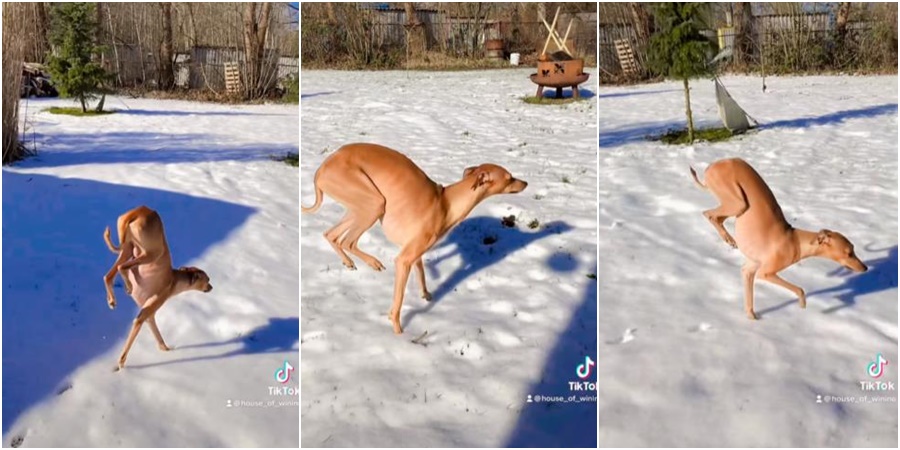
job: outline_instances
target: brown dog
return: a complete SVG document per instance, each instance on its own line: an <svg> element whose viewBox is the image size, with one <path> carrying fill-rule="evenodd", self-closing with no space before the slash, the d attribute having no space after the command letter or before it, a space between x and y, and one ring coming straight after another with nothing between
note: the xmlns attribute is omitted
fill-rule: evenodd
<svg viewBox="0 0 900 450"><path fill-rule="evenodd" d="M209 278L205 272L194 267L173 268L162 222L158 213L144 206L140 206L118 217L117 225L120 247L116 247L111 240L109 227L105 229L104 238L110 250L118 255L116 262L104 277L108 304L111 309L115 308L116 302L113 292L112 283L117 272L123 277L126 292L130 294L140 308L118 362L118 369L124 367L128 352L144 322L148 323L157 341L160 350L166 351L170 350L163 340L155 320L155 314L168 299L184 291L193 290L208 292L212 290Z"/></svg>
<svg viewBox="0 0 900 450"><path fill-rule="evenodd" d="M377 221L381 220L386 237L402 249L394 262L396 267L393 302L389 315L395 333L401 333L400 312L411 267L415 265L423 298L430 301L421 256L452 228L466 217L481 200L496 194L521 192L527 187L527 183L512 176L506 169L491 163L465 169L462 180L445 187L434 182L406 156L389 148L373 144L351 144L344 146L324 161L315 174L315 205L301 208L304 213L313 213L320 207L324 192L347 208L347 214L333 227L323 234L347 268L355 271L355 265L344 250L356 256L377 271L385 270L383 264L374 257L360 250L357 245L360 236Z"/></svg>
<svg viewBox="0 0 900 450"><path fill-rule="evenodd" d="M800 307L806 308L805 293L801 288L782 279L777 273L801 260L812 256L828 258L855 272L865 272L867 268L854 253L854 246L840 233L824 229L816 232L793 228L786 220L772 192L758 173L746 162L741 159L724 159L709 165L705 173L705 185L700 182L694 169L690 168L693 179L697 185L712 192L720 202L720 206L703 213L726 243L739 249L748 259L742 269L746 314L751 319L758 319L753 307L753 286L755 277L785 288L798 296ZM730 217L736 217L734 239L724 227L723 222Z"/></svg>

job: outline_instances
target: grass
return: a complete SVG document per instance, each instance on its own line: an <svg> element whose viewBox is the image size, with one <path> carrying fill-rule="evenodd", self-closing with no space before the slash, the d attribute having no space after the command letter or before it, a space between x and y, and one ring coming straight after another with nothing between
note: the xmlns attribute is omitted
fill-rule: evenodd
<svg viewBox="0 0 900 450"><path fill-rule="evenodd" d="M59 107L53 106L44 110L52 114L68 115L78 117L87 116L95 116L113 114L116 110L110 110L98 111L91 109L84 111L79 107Z"/></svg>
<svg viewBox="0 0 900 450"><path fill-rule="evenodd" d="M695 129L694 134L694 141L718 142L728 140L735 136L731 131L723 127L716 128ZM686 144L690 143L688 139L688 129L679 129L677 130L671 130L660 136L651 139L658 140L668 144L677 145Z"/></svg>
<svg viewBox="0 0 900 450"><path fill-rule="evenodd" d="M299 165L299 154L297 153L289 152L283 156L279 156L273 157L274 160L283 162L288 165L296 167L300 166Z"/></svg>
<svg viewBox="0 0 900 450"><path fill-rule="evenodd" d="M529 104L538 105L554 105L567 104L587 100L584 98L579 98L577 99L573 97L560 98L548 97L544 97L526 96L521 98L525 103Z"/></svg>

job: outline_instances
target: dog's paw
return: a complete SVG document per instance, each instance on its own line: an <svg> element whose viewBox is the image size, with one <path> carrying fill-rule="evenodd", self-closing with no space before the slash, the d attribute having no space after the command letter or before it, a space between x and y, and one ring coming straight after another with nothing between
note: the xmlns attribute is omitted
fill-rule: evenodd
<svg viewBox="0 0 900 450"><path fill-rule="evenodd" d="M108 296L107 301L108 305L111 310L114 310L116 307L116 300L114 297L110 296Z"/></svg>
<svg viewBox="0 0 900 450"><path fill-rule="evenodd" d="M353 271L357 270L355 263L351 262L353 261L347 260L349 261L344 261L343 264L347 269Z"/></svg>
<svg viewBox="0 0 900 450"><path fill-rule="evenodd" d="M747 315L748 319L753 320L758 320L758 315L753 311L747 311Z"/></svg>
<svg viewBox="0 0 900 450"><path fill-rule="evenodd" d="M367 262L370 267L376 271L381 271L385 270L385 266L378 260L373 258L373 259L374 260Z"/></svg>
<svg viewBox="0 0 900 450"><path fill-rule="evenodd" d="M165 345L158 345L159 350L165 352L167 352L173 350L173 348L169 346Z"/></svg>
<svg viewBox="0 0 900 450"><path fill-rule="evenodd" d="M426 291L421 296L424 300L429 301L433 300L432 299L432 296L430 292Z"/></svg>

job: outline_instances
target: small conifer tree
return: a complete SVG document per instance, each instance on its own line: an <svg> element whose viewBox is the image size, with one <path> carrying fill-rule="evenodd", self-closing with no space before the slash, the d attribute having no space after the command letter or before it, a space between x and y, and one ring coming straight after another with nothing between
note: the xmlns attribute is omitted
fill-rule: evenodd
<svg viewBox="0 0 900 450"><path fill-rule="evenodd" d="M50 7L52 24L50 33L51 53L48 59L48 68L61 95L78 99L83 112L87 112L87 101L98 97L98 94L103 94L103 87L109 76L98 61L102 49L96 43L96 37L99 25L96 20L96 3L59 3ZM97 112L102 111L104 95L97 107Z"/></svg>
<svg viewBox="0 0 900 450"><path fill-rule="evenodd" d="M713 43L700 32L703 27L703 19L707 13L708 3L686 2L684 3L659 3L654 5L653 10L656 26L656 33L651 37L648 57L651 70L667 77L682 80L684 89L686 115L688 123L688 136L691 143L694 139L694 128L690 100L689 79L711 75L711 68L706 64L714 50Z"/></svg>

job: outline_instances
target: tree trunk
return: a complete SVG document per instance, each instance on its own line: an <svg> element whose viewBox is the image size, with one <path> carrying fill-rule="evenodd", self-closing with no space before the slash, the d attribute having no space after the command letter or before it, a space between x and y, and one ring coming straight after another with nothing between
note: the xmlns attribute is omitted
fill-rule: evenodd
<svg viewBox="0 0 900 450"><path fill-rule="evenodd" d="M327 21L333 25L337 23L337 18L333 2L326 2L326 7Z"/></svg>
<svg viewBox="0 0 900 450"><path fill-rule="evenodd" d="M246 84L244 90L246 98L257 98L263 94L266 86L262 84L262 68L266 35L268 30L269 16L271 8L271 3L262 3L258 20L256 16L257 3L246 3L244 10L244 41L246 64L244 80Z"/></svg>
<svg viewBox="0 0 900 450"><path fill-rule="evenodd" d="M158 80L159 88L165 90L169 90L173 88L175 83L173 46L172 19L171 2L160 2L159 5L162 16L162 40L159 51L159 65Z"/></svg>
<svg viewBox="0 0 900 450"><path fill-rule="evenodd" d="M39 43L42 61L46 61L47 55L51 50L49 42L50 20L47 9L48 7L46 2L40 2L35 5L37 10L38 22Z"/></svg>
<svg viewBox="0 0 900 450"><path fill-rule="evenodd" d="M423 24L419 21L414 2L404 2L404 7L407 20L406 26L408 40L407 42L409 57L415 58L422 55L425 50L425 32Z"/></svg>
<svg viewBox="0 0 900 450"><path fill-rule="evenodd" d="M734 62L740 67L744 67L749 63L749 59L752 53L752 22L751 24L752 16L751 3L747 2L734 2L733 7L734 37L733 58Z"/></svg>
<svg viewBox="0 0 900 450"><path fill-rule="evenodd" d="M691 108L690 99L690 92L689 83L688 79L684 79L683 82L685 101L685 108L688 125L688 138L690 143L694 143L694 127Z"/></svg>
<svg viewBox="0 0 900 450"><path fill-rule="evenodd" d="M83 114L87 112L87 107L84 94L79 94L78 96L81 106Z"/></svg>
<svg viewBox="0 0 900 450"><path fill-rule="evenodd" d="M838 45L843 46L847 31L847 23L848 25L851 9L851 2L841 2L838 6L835 23L835 30L837 37Z"/></svg>

